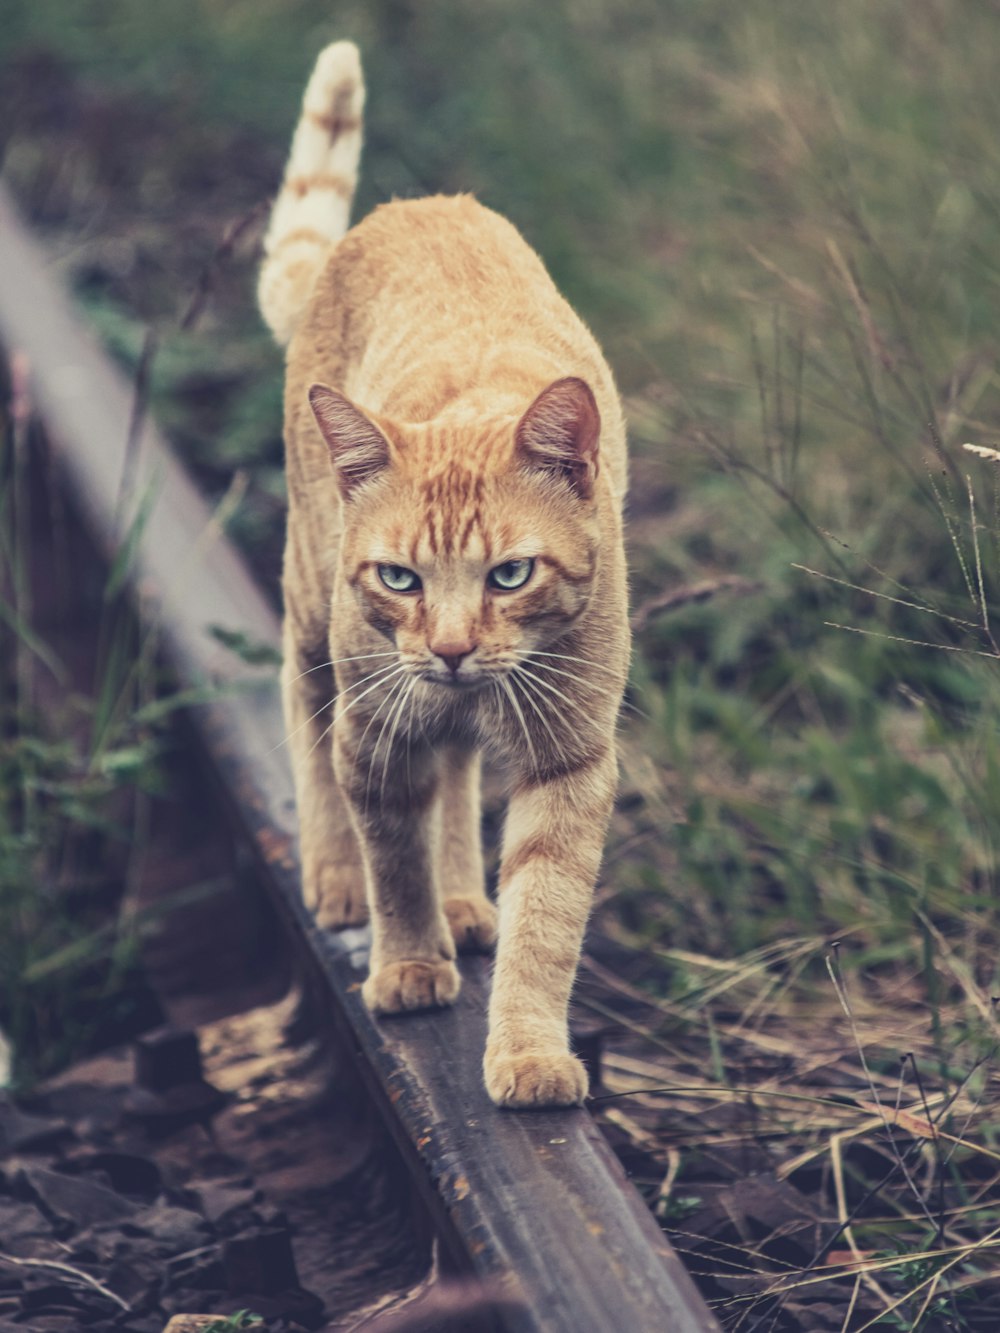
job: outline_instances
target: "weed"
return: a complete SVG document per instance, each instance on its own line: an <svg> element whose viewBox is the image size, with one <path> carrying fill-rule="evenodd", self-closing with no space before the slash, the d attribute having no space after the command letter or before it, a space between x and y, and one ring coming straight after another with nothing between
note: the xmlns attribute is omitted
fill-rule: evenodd
<svg viewBox="0 0 1000 1333"><path fill-rule="evenodd" d="M239 1330L251 1329L263 1325L262 1316L248 1310L240 1310L224 1318L220 1318L205 1326L204 1333L239 1333Z"/></svg>
<svg viewBox="0 0 1000 1333"><path fill-rule="evenodd" d="M21 1084L57 1066L89 1040L127 1025L141 994L137 990L137 923L124 919L111 931L103 927L117 874L122 873L134 816L134 793L157 791L159 738L152 726L127 719L112 726L99 723L99 708L74 694L58 653L28 629L40 571L31 565L38 552L31 511L37 511L23 467L29 428L27 407L15 368L13 402L0 443L0 605L5 609L0 669L0 968L0 1024L14 1048L13 1079ZM122 683L119 664L127 660L124 621L115 634L104 678L103 699L117 699ZM142 698L148 697L150 681L142 681ZM85 596L84 583L76 582L76 595Z"/></svg>

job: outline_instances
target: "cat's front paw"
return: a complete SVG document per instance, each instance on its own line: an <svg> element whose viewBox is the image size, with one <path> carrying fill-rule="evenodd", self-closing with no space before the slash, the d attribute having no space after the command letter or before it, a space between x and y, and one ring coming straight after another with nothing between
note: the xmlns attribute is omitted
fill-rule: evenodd
<svg viewBox="0 0 1000 1333"><path fill-rule="evenodd" d="M333 930L362 926L369 920L362 872L357 867L327 864L306 878L304 898L319 928Z"/></svg>
<svg viewBox="0 0 1000 1333"><path fill-rule="evenodd" d="M443 910L457 948L461 952L491 952L495 946L497 935L497 911L487 898L456 898L446 899L443 904Z"/></svg>
<svg viewBox="0 0 1000 1333"><path fill-rule="evenodd" d="M448 961L436 962L408 960L386 965L369 976L362 989L362 996L368 1008L377 1014L392 1014L451 1005L457 997L460 987L460 976L453 962Z"/></svg>
<svg viewBox="0 0 1000 1333"><path fill-rule="evenodd" d="M564 1107L582 1104L588 1090L588 1078L582 1062L567 1052L523 1053L513 1055L487 1050L484 1065L485 1084L490 1097L498 1106L512 1108Z"/></svg>

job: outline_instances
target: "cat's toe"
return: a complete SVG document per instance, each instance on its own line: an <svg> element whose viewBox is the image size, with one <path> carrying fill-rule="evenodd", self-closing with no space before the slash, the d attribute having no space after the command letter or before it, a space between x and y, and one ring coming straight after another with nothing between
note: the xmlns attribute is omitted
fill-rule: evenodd
<svg viewBox="0 0 1000 1333"><path fill-rule="evenodd" d="M588 1090L588 1078L583 1065L577 1058L566 1052L507 1055L487 1050L484 1066L485 1084L490 1097L498 1106L512 1108L568 1107L582 1104Z"/></svg>
<svg viewBox="0 0 1000 1333"><path fill-rule="evenodd" d="M457 948L461 952L491 952L495 946L497 935L497 912L493 904L485 898L451 898L444 901L443 910Z"/></svg>
<svg viewBox="0 0 1000 1333"><path fill-rule="evenodd" d="M363 882L360 872L348 871L339 866L327 866L320 870L311 887L307 886L305 899L320 929L336 930L362 926L368 921L368 911Z"/></svg>
<svg viewBox="0 0 1000 1333"><path fill-rule="evenodd" d="M370 1010L378 1014L392 1014L448 1006L456 1000L460 987L460 978L456 966L451 961L435 962L410 960L388 964L369 977L362 988L363 999Z"/></svg>

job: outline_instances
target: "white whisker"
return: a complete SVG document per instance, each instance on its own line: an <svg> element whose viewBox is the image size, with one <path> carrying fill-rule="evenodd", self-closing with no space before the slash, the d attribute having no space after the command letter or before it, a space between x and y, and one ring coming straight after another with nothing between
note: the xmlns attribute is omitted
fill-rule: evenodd
<svg viewBox="0 0 1000 1333"><path fill-rule="evenodd" d="M506 676L499 678L499 683L503 688L517 716L524 734L533 766L536 772L541 772L534 746L522 711L515 694L510 680Z"/></svg>
<svg viewBox="0 0 1000 1333"><path fill-rule="evenodd" d="M393 712L391 729L383 763L380 785L380 793L379 798L380 804L384 804L385 794L385 786L389 761L391 757L394 742L405 704L416 685L415 677L410 677L407 688L401 691L399 701Z"/></svg>
<svg viewBox="0 0 1000 1333"><path fill-rule="evenodd" d="M583 665L591 669L598 670L617 677L619 672L600 663L580 657L566 654L540 651L532 649L525 654L530 657L540 657L558 659Z"/></svg>
<svg viewBox="0 0 1000 1333"><path fill-rule="evenodd" d="M388 727L394 715L395 709L403 695L408 680L404 679L397 682L393 689L376 711L380 713L387 702L388 707L381 724L377 738L368 759L368 772L366 781L365 802L365 814L367 818L372 782L377 757Z"/></svg>
<svg viewBox="0 0 1000 1333"><path fill-rule="evenodd" d="M313 744L307 754L311 754L332 730L338 721L349 713L355 706L376 689L390 681L395 675L399 675L407 670L404 666L399 666L389 669L389 674L378 680L360 695L353 700L341 711L336 712L334 718ZM342 694L334 701L337 705L346 696L347 690Z"/></svg>
<svg viewBox="0 0 1000 1333"><path fill-rule="evenodd" d="M406 748L407 770L407 789L412 792L412 784L410 759L412 747L414 727L413 728L414 718L416 689L414 680L414 686L409 693L410 704L406 727L408 738L408 743Z"/></svg>
<svg viewBox="0 0 1000 1333"><path fill-rule="evenodd" d="M286 735L269 753L273 753L287 743L296 735L329 708L335 704L338 698L346 697L351 691L371 680L382 673L391 671L391 666L381 666L374 671L363 677L343 691L327 700L319 709L291 732Z"/></svg>
<svg viewBox="0 0 1000 1333"><path fill-rule="evenodd" d="M336 659L322 663L310 668L293 678L287 683L291 684L314 672L325 668L329 668L347 662L365 660L380 657L391 657L398 656L397 651L392 651L364 654Z"/></svg>
<svg viewBox="0 0 1000 1333"><path fill-rule="evenodd" d="M552 740L556 755L561 761L566 762L567 758L565 747L553 730L540 702L536 697L534 687L528 679L522 676L516 667L511 675L512 684L521 686L525 699L533 709Z"/></svg>
<svg viewBox="0 0 1000 1333"><path fill-rule="evenodd" d="M538 669L553 673L574 681L582 687L597 692L601 693L613 698L618 697L618 693L607 688L589 681L582 674L572 673L555 667L548 663L539 662L534 664Z"/></svg>
<svg viewBox="0 0 1000 1333"><path fill-rule="evenodd" d="M382 710L394 697L394 691L390 690L374 710L355 748L354 759L352 765L352 781L368 734ZM366 809L367 807L367 788L366 790Z"/></svg>
<svg viewBox="0 0 1000 1333"><path fill-rule="evenodd" d="M536 675L520 664L517 669L525 677L533 681L539 686L545 689L574 708L584 716L590 718L590 714L579 703L553 684Z"/></svg>
<svg viewBox="0 0 1000 1333"><path fill-rule="evenodd" d="M622 707L640 716L648 719L650 715L631 701L624 698L624 692L612 691L585 679L583 672L579 675L557 668L546 662L537 661L532 664L539 669L551 672L575 681L583 687L595 692L606 694L610 698L619 700ZM578 661L583 663L585 659L573 659L560 655L540 653L529 653L528 657L563 657L567 660ZM596 664L585 662L586 667L596 666ZM604 670L608 668L597 668Z"/></svg>

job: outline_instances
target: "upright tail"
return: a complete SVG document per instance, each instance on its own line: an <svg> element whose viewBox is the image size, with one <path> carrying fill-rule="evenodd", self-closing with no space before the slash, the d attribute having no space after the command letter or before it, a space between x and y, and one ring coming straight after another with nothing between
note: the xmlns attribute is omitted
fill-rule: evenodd
<svg viewBox="0 0 1000 1333"><path fill-rule="evenodd" d="M362 140L363 80L358 49L352 42L340 41L329 46L320 54L304 95L302 111L291 146L282 188L276 200L264 244L265 256L257 289L260 311L279 344L288 343L310 299L317 277L332 247L346 232L357 179Z"/></svg>

